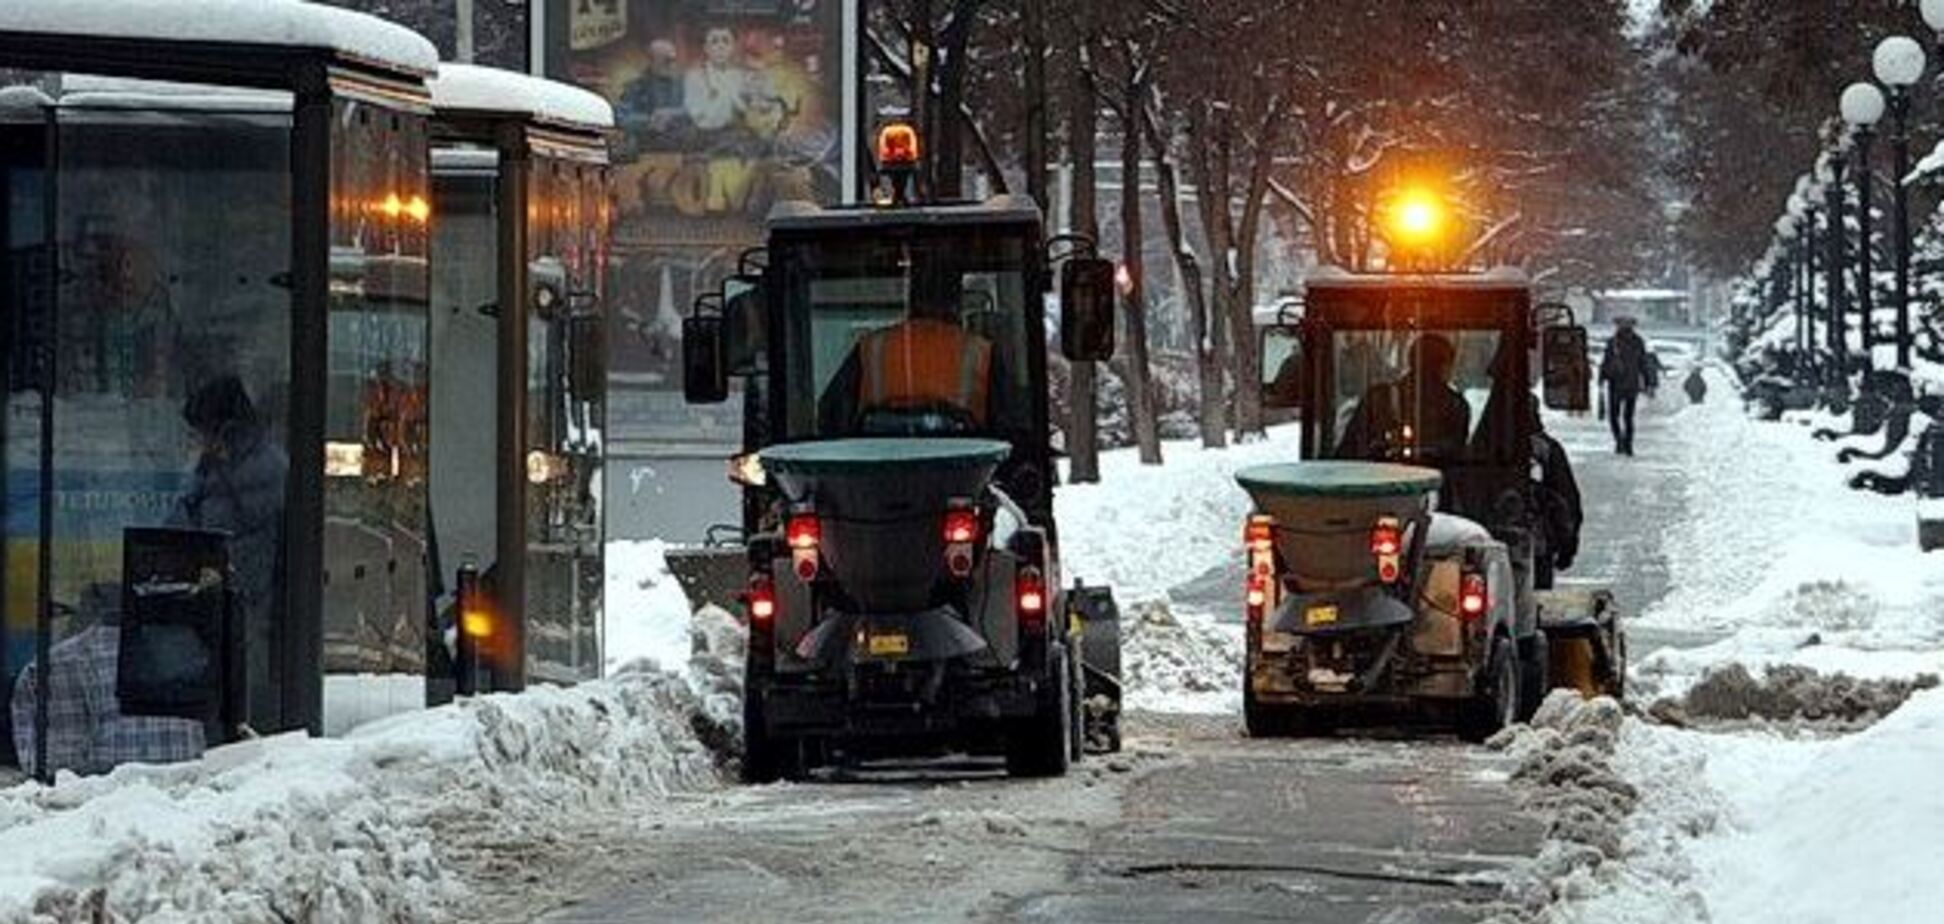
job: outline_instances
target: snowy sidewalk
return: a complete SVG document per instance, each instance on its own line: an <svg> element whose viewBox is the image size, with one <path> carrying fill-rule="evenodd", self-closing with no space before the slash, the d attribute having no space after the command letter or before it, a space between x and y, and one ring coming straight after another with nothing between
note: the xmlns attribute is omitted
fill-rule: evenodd
<svg viewBox="0 0 1944 924"><path fill-rule="evenodd" d="M1730 729L1685 730L1628 719L1613 765L1639 792L1638 808L1624 826L1622 861L1574 874L1553 887L1565 900L1546 911L1545 921L1596 924L1917 922L1935 921L1944 896L1935 871L1944 866L1944 791L1937 786L1937 768L1944 767L1944 690L1918 693L1874 727L1839 737L1834 726L1759 720ZM1852 470L1835 462L1835 445L1812 441L1806 426L1761 422L1746 418L1719 376L1709 404L1684 410L1672 421L1679 463L1691 516L1666 528L1671 592L1634 625L1659 630L1706 630L1722 640L1700 648L1635 653L1633 696L1681 695L1709 670L1740 662L1759 675L1762 667L1784 663L1872 678L1903 678L1944 667L1944 558L1923 556L1915 545L1913 501L1852 492L1844 485Z"/></svg>

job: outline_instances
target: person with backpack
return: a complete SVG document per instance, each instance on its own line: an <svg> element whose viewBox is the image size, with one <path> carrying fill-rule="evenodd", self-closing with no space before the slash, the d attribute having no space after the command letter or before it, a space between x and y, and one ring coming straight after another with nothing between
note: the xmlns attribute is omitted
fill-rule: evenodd
<svg viewBox="0 0 1944 924"><path fill-rule="evenodd" d="M1600 377L1607 394L1608 421L1615 440L1615 452L1629 456L1634 455L1635 412L1639 396L1648 386L1651 374L1646 343L1637 333L1633 318L1616 318L1616 330L1608 344L1601 363Z"/></svg>

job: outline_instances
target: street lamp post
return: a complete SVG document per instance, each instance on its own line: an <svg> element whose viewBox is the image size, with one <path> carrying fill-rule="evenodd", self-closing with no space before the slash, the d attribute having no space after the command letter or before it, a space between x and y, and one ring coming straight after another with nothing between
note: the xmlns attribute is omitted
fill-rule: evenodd
<svg viewBox="0 0 1944 924"><path fill-rule="evenodd" d="M1895 265L1896 351L1898 368L1910 369L1912 336L1909 302L1909 272L1911 241L1905 178L1909 171L1908 115L1910 106L1910 89L1921 79L1927 62L1923 48L1917 41L1904 36L1893 36L1883 40L1876 48L1873 58L1873 69L1877 78L1889 91L1889 108L1892 115L1893 179Z"/></svg>
<svg viewBox="0 0 1944 924"><path fill-rule="evenodd" d="M1857 289L1863 369L1870 370L1873 360L1874 331L1873 254L1872 218L1874 195L1870 153L1874 136L1874 126L1880 121L1885 109L1883 93L1873 84L1858 81L1846 88L1841 98L1841 110L1844 120L1853 128L1857 161L1858 217Z"/></svg>
<svg viewBox="0 0 1944 924"><path fill-rule="evenodd" d="M1839 149L1827 157L1829 172L1825 188L1826 244L1825 271L1827 340L1834 367L1839 377L1847 370L1845 323L1844 314L1847 302L1844 280L1846 253L1844 219L1846 197L1843 184L1845 158ZM1944 0L1935 1L1944 5Z"/></svg>

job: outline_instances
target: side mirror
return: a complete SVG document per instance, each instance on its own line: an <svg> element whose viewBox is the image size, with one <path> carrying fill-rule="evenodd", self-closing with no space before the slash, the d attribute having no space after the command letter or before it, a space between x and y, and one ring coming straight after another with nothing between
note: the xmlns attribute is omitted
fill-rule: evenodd
<svg viewBox="0 0 1944 924"><path fill-rule="evenodd" d="M1546 407L1556 410L1582 412L1591 409L1591 367L1588 355L1588 340L1586 328L1576 325L1551 325L1542 329L1541 354L1543 393Z"/></svg>
<svg viewBox="0 0 1944 924"><path fill-rule="evenodd" d="M579 400L600 400L605 393L607 361L605 339L605 317L599 314L576 314L569 322L569 361L571 389Z"/></svg>
<svg viewBox="0 0 1944 924"><path fill-rule="evenodd" d="M738 275L725 281L722 288L726 367L729 375L752 375L762 368L766 352L766 323L760 277Z"/></svg>
<svg viewBox="0 0 1944 924"><path fill-rule="evenodd" d="M683 320L684 393L686 401L692 404L718 404L726 401L728 394L727 369L722 317L713 315L696 315Z"/></svg>
<svg viewBox="0 0 1944 924"><path fill-rule="evenodd" d="M1109 260L1089 257L1069 259L1061 269L1061 336L1063 353L1071 361L1110 361L1115 351L1115 264Z"/></svg>
<svg viewBox="0 0 1944 924"><path fill-rule="evenodd" d="M1263 406L1270 409L1284 410L1300 408L1303 395L1303 373L1301 331L1298 327L1282 325L1261 328L1259 345L1261 361Z"/></svg>

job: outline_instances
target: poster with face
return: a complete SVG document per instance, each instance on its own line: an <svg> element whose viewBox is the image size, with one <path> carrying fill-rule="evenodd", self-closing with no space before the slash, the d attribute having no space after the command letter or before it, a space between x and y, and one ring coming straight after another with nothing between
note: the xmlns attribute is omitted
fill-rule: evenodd
<svg viewBox="0 0 1944 924"><path fill-rule="evenodd" d="M841 191L843 85L841 0L567 0L553 9L568 16L548 57L551 74L598 92L615 104L618 133L615 152L617 205L610 293L618 315L611 358L618 381L649 387L679 388L679 321L696 295L714 290L745 249L761 244L764 220L774 203L790 200L835 202Z"/></svg>

